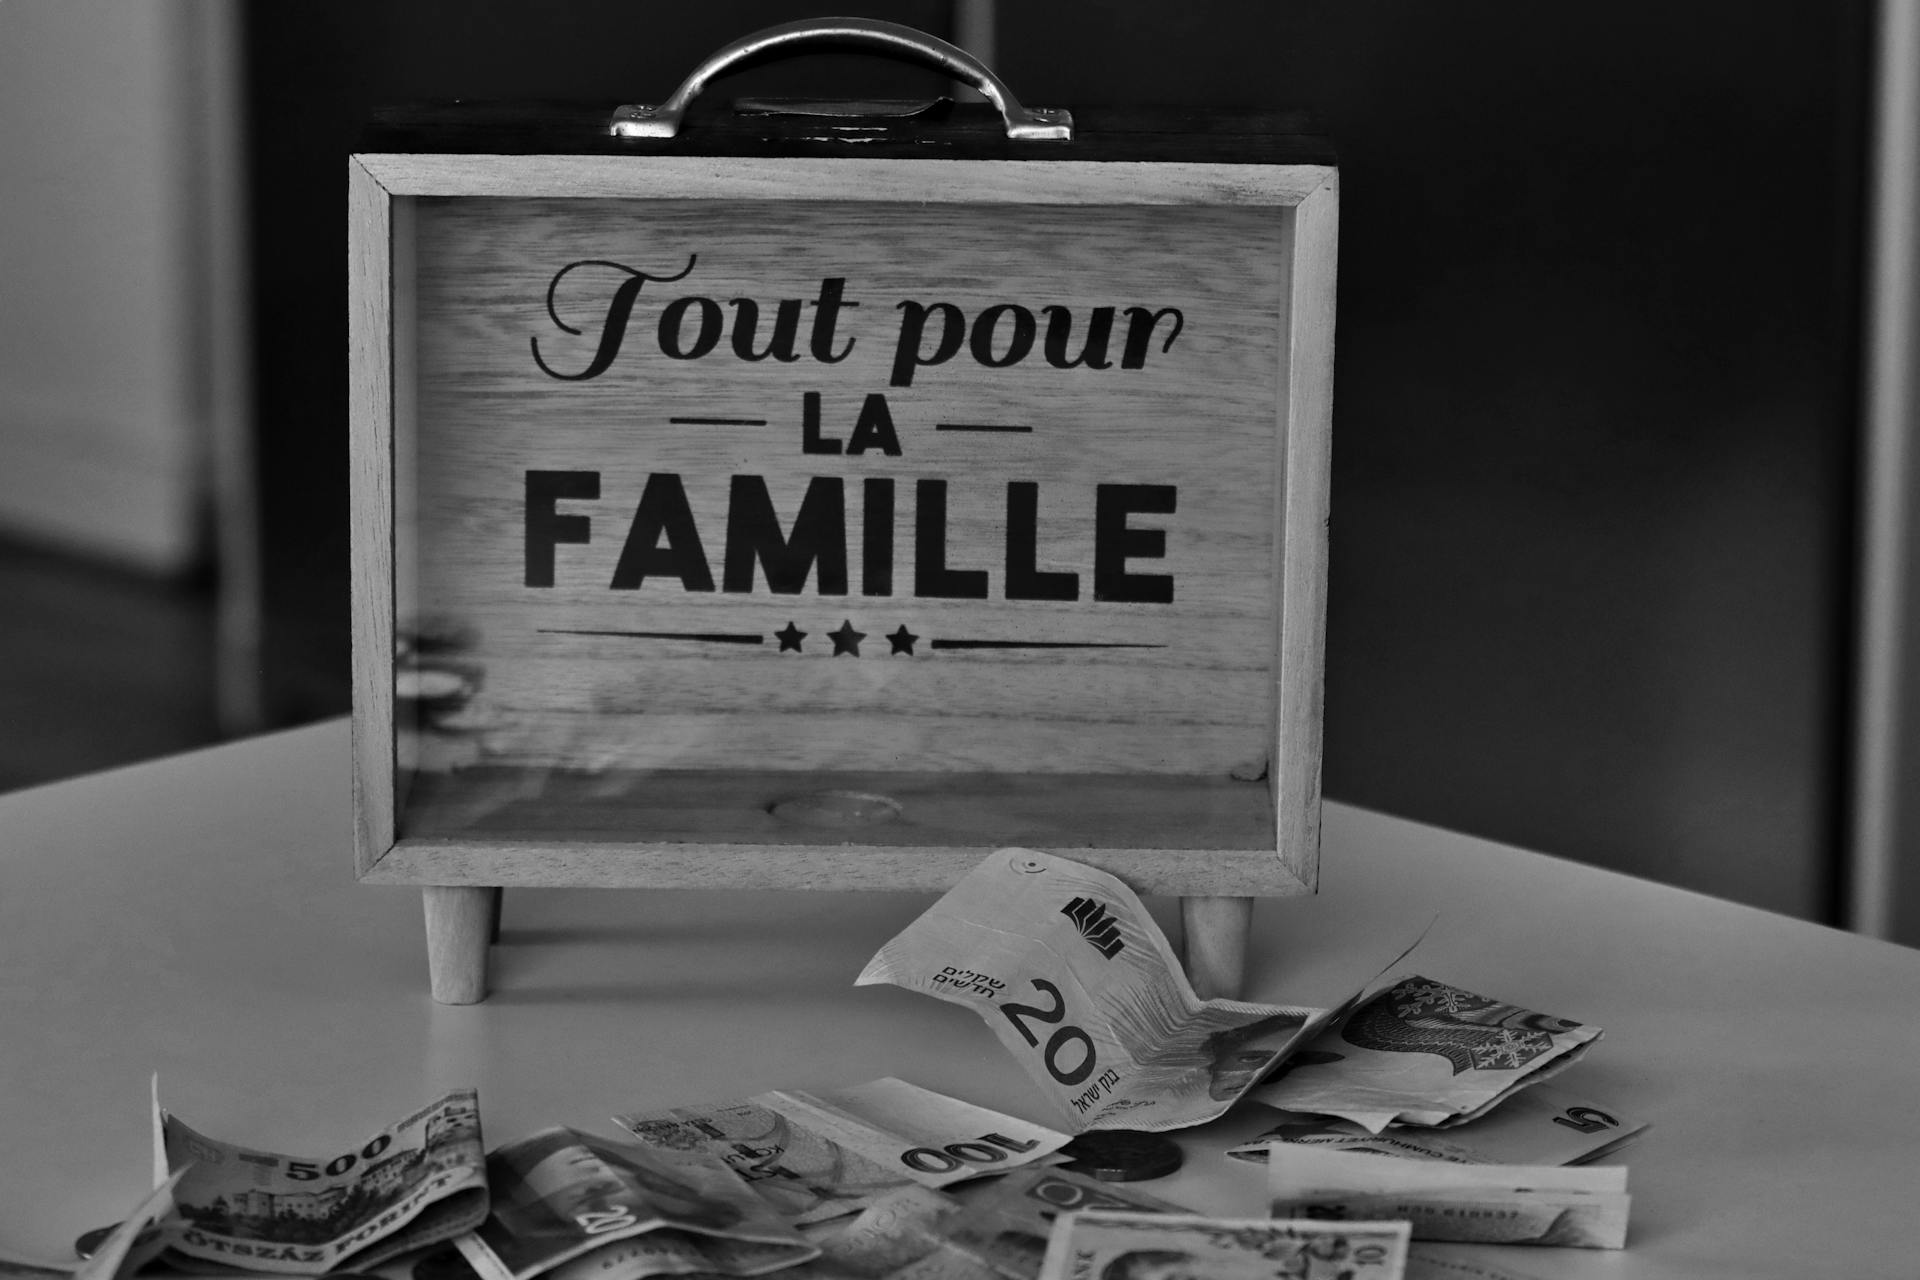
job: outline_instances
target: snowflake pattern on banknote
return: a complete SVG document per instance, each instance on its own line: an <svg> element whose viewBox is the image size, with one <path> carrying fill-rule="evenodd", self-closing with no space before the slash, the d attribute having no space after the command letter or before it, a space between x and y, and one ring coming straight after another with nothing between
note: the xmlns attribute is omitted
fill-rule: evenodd
<svg viewBox="0 0 1920 1280"><path fill-rule="evenodd" d="M1429 1011L1457 1014L1491 1005L1492 1001L1441 983L1428 980L1414 979L1400 985L1389 992L1388 998L1402 1000L1398 1007L1402 1017L1410 1017Z"/></svg>
<svg viewBox="0 0 1920 1280"><path fill-rule="evenodd" d="M692 1124L671 1120L647 1120L635 1122L631 1127L633 1133L644 1142L657 1147L682 1151L700 1151L707 1145L707 1136L697 1131Z"/></svg>
<svg viewBox="0 0 1920 1280"><path fill-rule="evenodd" d="M1342 1030L1342 1038L1358 1047L1383 1052L1428 1053L1447 1059L1456 1075L1473 1068L1518 1070L1554 1048L1553 1032L1574 1028L1580 1024L1544 1015L1420 977L1403 981L1359 1010Z"/></svg>

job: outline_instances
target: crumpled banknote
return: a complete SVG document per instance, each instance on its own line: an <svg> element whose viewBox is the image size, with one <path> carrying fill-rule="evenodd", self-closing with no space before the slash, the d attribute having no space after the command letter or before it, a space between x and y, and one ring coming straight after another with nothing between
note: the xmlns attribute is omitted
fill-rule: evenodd
<svg viewBox="0 0 1920 1280"><path fill-rule="evenodd" d="M1275 1141L1384 1155L1472 1164L1570 1165L1592 1162L1629 1143L1648 1128L1648 1124L1583 1091L1570 1091L1554 1084L1530 1084L1469 1124L1444 1127L1392 1126L1375 1134L1352 1122L1325 1115L1278 1113L1273 1124L1259 1135L1230 1147L1227 1154L1242 1160L1265 1163L1269 1145Z"/></svg>
<svg viewBox="0 0 1920 1280"><path fill-rule="evenodd" d="M1223 1113L1298 1046L1312 1039L1347 1008L1325 1009L1198 998L1161 930L1136 895L1115 876L1065 858L1027 849L1002 849L991 854L871 959L856 984L890 983L973 1008L1055 1102L1072 1131L1109 1128L1160 1131L1201 1124Z"/></svg>
<svg viewBox="0 0 1920 1280"><path fill-rule="evenodd" d="M1409 1229L1405 1222L1338 1222L1212 1218L1195 1215L1146 1214L1122 1211L1090 1211L1062 1216L1053 1230L1039 1280L1086 1280L1090 1277L1206 1277L1210 1280L1274 1280L1278 1277L1308 1280L1401 1280L1406 1275Z"/></svg>
<svg viewBox="0 0 1920 1280"><path fill-rule="evenodd" d="M610 1139L564 1127L552 1127L492 1151L486 1161L493 1205L487 1220L455 1243L482 1280L530 1280L537 1275L563 1280L635 1280L654 1275L758 1276L818 1257L819 1251L719 1161L701 1152L662 1153L633 1142Z"/></svg>
<svg viewBox="0 0 1920 1280"><path fill-rule="evenodd" d="M669 1150L705 1151L722 1160L780 1211L803 1225L857 1213L899 1188L912 1185L934 1188L1051 1159L1070 1135L887 1077L856 1086L817 1093L789 1090L772 1091L744 1100L622 1115L615 1119L645 1144Z"/></svg>
<svg viewBox="0 0 1920 1280"><path fill-rule="evenodd" d="M1269 1154L1270 1211L1275 1217L1333 1219L1349 1223L1390 1220L1410 1223L1415 1240L1620 1250L1625 1244L1630 1200L1625 1166L1551 1166L1473 1165L1414 1160L1275 1143Z"/></svg>
<svg viewBox="0 0 1920 1280"><path fill-rule="evenodd" d="M1285 1111L1337 1116L1377 1134L1389 1124L1432 1125L1464 1124L1486 1113L1518 1090L1542 1082L1574 1063L1602 1034L1601 1028L1524 1009L1423 977L1408 977L1360 1006L1343 1024L1318 1036L1290 1059L1283 1073L1251 1094L1255 1100Z"/></svg>
<svg viewBox="0 0 1920 1280"><path fill-rule="evenodd" d="M153 1106L157 1171L184 1171L173 1192L181 1224L167 1233L167 1253L250 1270L312 1275L330 1270L371 1268L392 1257L461 1234L484 1220L488 1204L477 1096L473 1089L457 1090L421 1108L370 1137L312 1157L294 1157L253 1149L202 1134L159 1107L156 1081Z"/></svg>

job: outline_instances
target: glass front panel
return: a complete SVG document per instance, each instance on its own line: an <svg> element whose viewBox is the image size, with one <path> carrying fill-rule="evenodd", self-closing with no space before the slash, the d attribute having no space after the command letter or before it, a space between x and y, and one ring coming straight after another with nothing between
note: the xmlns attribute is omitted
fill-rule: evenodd
<svg viewBox="0 0 1920 1280"><path fill-rule="evenodd" d="M401 834L652 840L1272 849L1275 823L1265 775L1274 737L1276 500L1285 381L1286 212L1278 209L544 199L420 198L397 256L396 569Z"/></svg>

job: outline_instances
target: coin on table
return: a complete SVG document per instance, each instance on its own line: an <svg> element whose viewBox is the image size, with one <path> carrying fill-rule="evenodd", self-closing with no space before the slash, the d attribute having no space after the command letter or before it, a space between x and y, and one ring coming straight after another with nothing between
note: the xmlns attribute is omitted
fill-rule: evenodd
<svg viewBox="0 0 1920 1280"><path fill-rule="evenodd" d="M457 1248L447 1244L426 1255L413 1265L411 1273L413 1280L476 1280L477 1274Z"/></svg>
<svg viewBox="0 0 1920 1280"><path fill-rule="evenodd" d="M1183 1164L1183 1152L1174 1141L1159 1134L1127 1130L1100 1130L1081 1134L1066 1144L1060 1153L1070 1158L1066 1169L1104 1181L1130 1182L1156 1178L1175 1173Z"/></svg>

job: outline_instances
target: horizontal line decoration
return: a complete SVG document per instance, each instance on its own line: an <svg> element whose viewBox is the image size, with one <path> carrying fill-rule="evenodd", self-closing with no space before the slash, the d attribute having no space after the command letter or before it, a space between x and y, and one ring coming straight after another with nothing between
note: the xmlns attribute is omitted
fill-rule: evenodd
<svg viewBox="0 0 1920 1280"><path fill-rule="evenodd" d="M1168 646L1155 643L1038 641L990 639L933 639L930 643L932 648L961 650L976 649L1160 649Z"/></svg>
<svg viewBox="0 0 1920 1280"><path fill-rule="evenodd" d="M670 640L684 640L709 643L762 644L765 636L754 633L697 632L536 628L538 634L547 634Z"/></svg>

